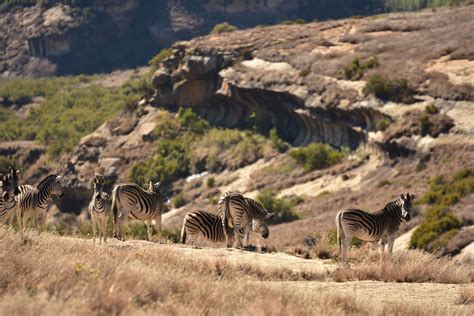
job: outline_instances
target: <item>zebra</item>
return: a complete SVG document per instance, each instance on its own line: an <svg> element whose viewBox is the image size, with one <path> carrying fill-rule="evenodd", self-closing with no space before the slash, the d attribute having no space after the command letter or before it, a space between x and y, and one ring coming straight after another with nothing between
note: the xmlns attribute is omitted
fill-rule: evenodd
<svg viewBox="0 0 474 316"><path fill-rule="evenodd" d="M226 237L220 216L200 210L196 210L188 213L184 217L181 234L181 243L186 243L187 235L191 236L189 241L193 241L201 234L210 241L215 242L221 242L226 241ZM248 234L251 232L245 230L241 227L240 232L242 234ZM228 235L233 238L234 232L231 228L228 232Z"/></svg>
<svg viewBox="0 0 474 316"><path fill-rule="evenodd" d="M107 224L110 212L110 195L103 191L103 189L105 180L103 176L98 175L93 178L94 191L92 199L89 205L89 211L91 218L92 222L93 234L93 240L95 243L96 229L98 225L99 231L99 243L101 240L101 236L105 243L107 240Z"/></svg>
<svg viewBox="0 0 474 316"><path fill-rule="evenodd" d="M154 184L150 181L148 190L144 190L138 185L130 183L116 185L112 193L112 208L114 224L114 237L121 239L123 239L123 235L121 237L120 226L124 226L127 216L129 216L137 220L144 221L147 226L147 230L148 240L151 240L153 229L151 225L154 225L158 233L159 240L161 240L161 219L165 206L165 199L160 192L160 182Z"/></svg>
<svg viewBox="0 0 474 316"><path fill-rule="evenodd" d="M229 191L221 195L218 204L219 211L227 244L227 248L231 246L231 238L227 232L231 229L233 229L235 238L234 246L237 248L242 246L242 240L241 227L247 232L251 230L261 235L265 240L269 235L269 230L265 222L274 214L268 212L260 203L250 198L244 197L241 193ZM246 234L246 244L248 244L248 234Z"/></svg>
<svg viewBox="0 0 474 316"><path fill-rule="evenodd" d="M0 196L0 224L5 224L8 222L10 226L13 224L15 213L15 209L16 203L15 196L19 194L18 183L18 174L20 171L10 167L7 174L3 176L2 180L0 181L2 189L2 192Z"/></svg>
<svg viewBox="0 0 474 316"><path fill-rule="evenodd" d="M20 233L26 225L29 217L33 217L35 227L42 231L44 227L44 223L47 211L53 195L62 198L64 194L61 184L61 176L54 174L50 174L39 182L39 183L36 187L29 185L23 185L19 186L19 193L17 197L17 216ZM41 224L37 224L40 220Z"/></svg>
<svg viewBox="0 0 474 316"><path fill-rule="evenodd" d="M413 202L415 195L407 193L402 195L398 199L390 202L382 209L374 213L369 213L365 211L356 209L349 209L338 213L336 217L337 237L338 242L341 252L341 257L343 264L346 260L346 253L353 236L365 241L379 241L381 248L382 258L384 253L385 243L388 243L388 255L391 256L393 249L394 241L397 236L400 226L404 219L407 223L411 218L411 214L413 210Z"/></svg>

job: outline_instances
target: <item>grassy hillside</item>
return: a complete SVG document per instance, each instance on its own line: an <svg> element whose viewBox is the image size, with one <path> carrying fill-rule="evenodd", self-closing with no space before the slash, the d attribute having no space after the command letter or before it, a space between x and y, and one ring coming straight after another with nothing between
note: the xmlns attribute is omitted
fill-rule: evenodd
<svg viewBox="0 0 474 316"><path fill-rule="evenodd" d="M350 313L365 314L406 314L427 315L435 313L469 313L473 305L463 305L471 301L472 289L463 284L472 280L472 271L449 260L437 258L415 251L409 255L397 255L394 261L380 264L377 255L355 264L354 269L338 268L331 264L301 259L282 254L256 255L254 260L244 262L238 258L248 258L246 253L238 253L214 255L210 249L194 249L177 247L172 245L157 245L110 242L106 245L93 244L89 241L30 232L23 238L0 227L0 258L2 262L0 269L0 314L54 314L58 313L93 314L131 314L154 313L176 314L191 313L216 315L229 314L288 314L311 315ZM354 286L354 291L349 294L332 281L363 280L375 280L416 282L412 284L402 284L395 290L383 282L367 283L345 283L344 288ZM309 269L311 264L330 268L331 273L315 273ZM437 303L428 306L418 304L420 297ZM443 285L415 284L426 281L446 283L461 283ZM373 289L363 290L367 284L372 284ZM274 259L279 265L268 265ZM264 261L258 260L259 256L265 257ZM308 267L299 270L297 266ZM394 290L400 295L393 295Z"/></svg>

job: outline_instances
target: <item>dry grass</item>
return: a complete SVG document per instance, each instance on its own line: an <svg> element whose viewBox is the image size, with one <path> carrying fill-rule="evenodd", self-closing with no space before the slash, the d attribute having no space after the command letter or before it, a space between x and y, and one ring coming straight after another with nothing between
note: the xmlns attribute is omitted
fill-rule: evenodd
<svg viewBox="0 0 474 316"><path fill-rule="evenodd" d="M273 281L286 281L321 280L323 276L314 274L296 273L288 268L263 269L250 264L233 264L221 258L182 256L174 246L150 246L134 247L123 244L94 245L90 241L29 232L24 239L10 231L0 228L0 262L0 314L57 314L61 312L69 314L138 314L153 313L176 314L194 313L201 314L270 314L274 315L354 313L359 314L381 313L380 306L370 303L355 295L344 295L299 289L286 290ZM409 310L415 314L427 314L427 310L414 306ZM395 306L386 311L390 314L400 314L404 311Z"/></svg>
<svg viewBox="0 0 474 316"><path fill-rule="evenodd" d="M474 288L461 288L459 291L459 293L455 300L455 304L461 305L465 305L474 304Z"/></svg>

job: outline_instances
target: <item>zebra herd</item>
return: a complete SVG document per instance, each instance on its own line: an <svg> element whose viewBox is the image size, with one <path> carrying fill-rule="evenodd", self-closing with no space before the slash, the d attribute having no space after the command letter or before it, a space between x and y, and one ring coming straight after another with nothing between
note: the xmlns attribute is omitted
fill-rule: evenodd
<svg viewBox="0 0 474 316"><path fill-rule="evenodd" d="M193 241L200 235L214 242L226 242L227 246L242 247L242 238L248 246L251 231L266 239L270 236L267 221L274 215L256 201L237 192L230 191L222 194L218 202L218 216L200 209L186 214L183 221L180 241L184 243ZM148 191L133 183L117 184L113 189L111 198L104 190L105 178L97 174L92 180L94 191L88 209L92 220L93 240L95 241L97 227L99 231L99 241L107 241L107 221L112 212L114 227L113 237L124 239L121 229L129 217L146 223L148 240L152 239L153 225L156 229L160 240L162 236L161 221L165 206L165 198L160 191L160 183L149 183ZM342 263L346 261L347 250L351 241L354 236L365 241L379 241L382 247L382 256L387 243L389 256L392 252L395 239L403 221L409 221L412 214L414 195L407 193L385 205L383 209L372 213L357 209L349 209L338 213L336 217L337 239L340 247ZM62 197L64 193L61 184L61 177L54 174L48 175L35 186L18 184L18 171L11 167L0 182L2 191L0 198L0 224L13 224L13 220L16 215L20 232L27 227L28 220L32 219L35 228L42 232L44 226L45 218L52 196Z"/></svg>

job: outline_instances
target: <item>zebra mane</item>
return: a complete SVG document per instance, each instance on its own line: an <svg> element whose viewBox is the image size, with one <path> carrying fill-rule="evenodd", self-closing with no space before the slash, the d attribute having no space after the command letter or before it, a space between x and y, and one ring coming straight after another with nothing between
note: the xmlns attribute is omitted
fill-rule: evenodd
<svg viewBox="0 0 474 316"><path fill-rule="evenodd" d="M384 211L390 209L390 206L393 206L398 208L399 207L399 203L398 205L400 199L396 199L398 200L394 200L387 203L380 211Z"/></svg>
<svg viewBox="0 0 474 316"><path fill-rule="evenodd" d="M245 197L245 200L253 207L258 210L261 214L266 215L269 213L261 204L253 199Z"/></svg>
<svg viewBox="0 0 474 316"><path fill-rule="evenodd" d="M40 181L38 185L37 184L37 189L40 190L47 184L51 182L57 178L57 175L53 174L49 175Z"/></svg>

